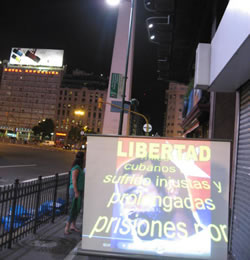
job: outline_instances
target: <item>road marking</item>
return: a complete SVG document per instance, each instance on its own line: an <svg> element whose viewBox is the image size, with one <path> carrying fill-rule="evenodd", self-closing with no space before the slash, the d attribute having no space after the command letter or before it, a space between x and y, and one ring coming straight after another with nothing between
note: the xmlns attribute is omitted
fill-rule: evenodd
<svg viewBox="0 0 250 260"><path fill-rule="evenodd" d="M14 165L0 166L0 168L9 168L22 167L27 167L38 166L36 164L32 164L30 165Z"/></svg>

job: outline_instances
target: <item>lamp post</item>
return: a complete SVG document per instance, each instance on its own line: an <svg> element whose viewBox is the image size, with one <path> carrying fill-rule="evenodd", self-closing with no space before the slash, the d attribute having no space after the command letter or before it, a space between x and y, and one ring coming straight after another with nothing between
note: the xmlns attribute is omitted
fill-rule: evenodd
<svg viewBox="0 0 250 260"><path fill-rule="evenodd" d="M80 141L79 139L81 147L82 147L82 144L84 140L83 139L84 131L82 129L82 124L80 120L80 126L78 121L78 127L80 127ZM83 116L85 115L85 111L81 110L74 110L74 115L79 116Z"/></svg>
<svg viewBox="0 0 250 260"><path fill-rule="evenodd" d="M128 38L127 48L126 59L125 69L123 85L122 99L120 116L119 127L118 131L118 135L122 135L122 131L124 114L124 110L126 91L126 86L128 74L129 57L130 51L131 42L132 34L132 30L134 17L135 5L135 0L131 0L130 17L129 23ZM109 5L118 5L120 1L121 0L106 0Z"/></svg>

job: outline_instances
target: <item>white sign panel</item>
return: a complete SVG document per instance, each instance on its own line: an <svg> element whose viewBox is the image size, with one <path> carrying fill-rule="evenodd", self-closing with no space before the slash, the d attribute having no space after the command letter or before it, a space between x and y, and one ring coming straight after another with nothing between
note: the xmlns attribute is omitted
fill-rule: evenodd
<svg viewBox="0 0 250 260"><path fill-rule="evenodd" d="M63 57L64 51L62 50L42 49L22 48L12 48L10 56L10 59L9 64L12 65L26 65L37 66L58 67L62 67L63 65Z"/></svg>
<svg viewBox="0 0 250 260"><path fill-rule="evenodd" d="M111 136L87 136L88 144L86 162L86 174L85 178L82 243L81 250L99 255L115 255L134 259L133 255L139 256L135 259L186 259L226 260L228 245L228 213L230 158L230 142L203 140L175 139Z"/></svg>
<svg viewBox="0 0 250 260"><path fill-rule="evenodd" d="M148 124L144 124L143 128L144 132L151 132L152 130L152 126L150 124L146 125Z"/></svg>

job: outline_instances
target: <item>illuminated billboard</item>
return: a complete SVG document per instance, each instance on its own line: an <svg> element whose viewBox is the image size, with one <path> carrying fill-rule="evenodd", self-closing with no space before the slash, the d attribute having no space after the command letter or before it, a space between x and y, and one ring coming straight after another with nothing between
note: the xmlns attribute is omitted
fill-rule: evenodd
<svg viewBox="0 0 250 260"><path fill-rule="evenodd" d="M41 49L18 48L12 48L10 58L9 64L12 65L17 65L36 66L57 67L62 67L63 65L63 56L64 52L63 50Z"/></svg>
<svg viewBox="0 0 250 260"><path fill-rule="evenodd" d="M156 259L167 255L171 259L207 259L220 260L227 259L228 229L228 210L230 159L230 142L203 140L151 138L135 138L116 136L88 136L88 141L84 198L84 208L82 242L81 251L102 255L107 253L127 256L136 255L142 259Z"/></svg>

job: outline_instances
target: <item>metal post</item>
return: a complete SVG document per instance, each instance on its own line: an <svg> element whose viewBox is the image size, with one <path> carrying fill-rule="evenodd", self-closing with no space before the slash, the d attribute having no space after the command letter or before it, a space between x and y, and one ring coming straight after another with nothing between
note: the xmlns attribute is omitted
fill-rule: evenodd
<svg viewBox="0 0 250 260"><path fill-rule="evenodd" d="M35 234L36 233L38 218L39 218L38 213L39 206L40 202L41 190L42 180L42 176L39 176L38 179L38 186L37 197L36 201L35 216L35 220L33 233Z"/></svg>
<svg viewBox="0 0 250 260"><path fill-rule="evenodd" d="M123 120L124 114L124 107L126 92L126 86L128 70L129 61L130 49L132 34L132 30L134 15L134 10L135 0L131 0L131 5L130 18L129 25L128 40L127 53L126 58L125 75L124 73L123 89L122 102L121 106L122 108L120 114L120 119L119 124L118 135L122 135Z"/></svg>
<svg viewBox="0 0 250 260"><path fill-rule="evenodd" d="M11 218L10 227L9 235L8 240L8 246L9 250L11 248L12 240L12 236L14 227L15 215L16 205L17 197L17 193L18 189L19 181L18 179L15 180L14 189L14 194L12 204Z"/></svg>
<svg viewBox="0 0 250 260"><path fill-rule="evenodd" d="M52 223L54 223L56 210L56 202L57 196L58 180L58 173L56 173L55 178L55 186L54 191L53 206L52 219Z"/></svg>
<svg viewBox="0 0 250 260"><path fill-rule="evenodd" d="M65 214L68 214L69 202L69 191L70 181L70 177L71 171L69 171L68 176L67 188L66 193L66 203Z"/></svg>

